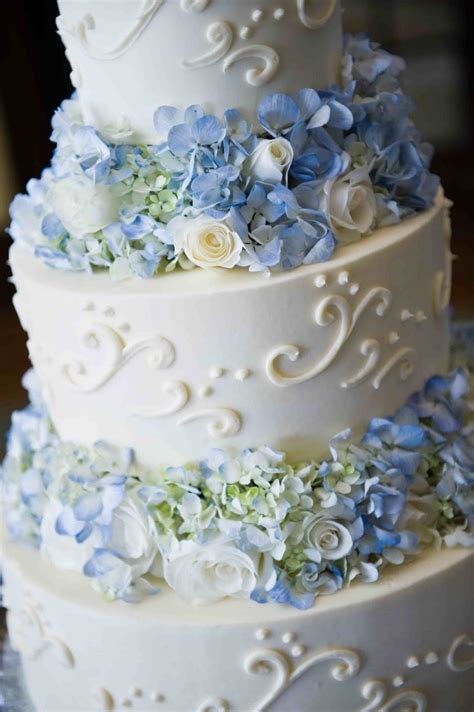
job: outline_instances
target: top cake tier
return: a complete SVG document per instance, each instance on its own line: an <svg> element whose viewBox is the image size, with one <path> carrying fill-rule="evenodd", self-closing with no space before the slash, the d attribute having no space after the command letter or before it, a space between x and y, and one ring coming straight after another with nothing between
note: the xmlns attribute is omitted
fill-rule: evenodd
<svg viewBox="0 0 474 712"><path fill-rule="evenodd" d="M292 94L301 87L324 88L337 81L342 51L342 26L339 0L173 0L59 0L58 28L66 47L66 53L73 69L71 79L78 92L85 120L107 135L125 129L134 133L126 141L134 143L157 141L152 116L159 105L171 105L183 108L193 104L201 104L210 112L220 115L232 106L251 118L263 96L278 91Z"/></svg>

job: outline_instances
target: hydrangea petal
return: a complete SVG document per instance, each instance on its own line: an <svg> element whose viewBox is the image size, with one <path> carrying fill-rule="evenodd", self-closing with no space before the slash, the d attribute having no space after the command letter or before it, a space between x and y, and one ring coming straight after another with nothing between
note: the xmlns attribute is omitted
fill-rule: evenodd
<svg viewBox="0 0 474 712"><path fill-rule="evenodd" d="M282 134L299 120L300 116L300 110L296 101L287 95L280 93L276 93L265 98L260 104L257 110L257 117L260 123L271 135L276 136Z"/></svg>
<svg viewBox="0 0 474 712"><path fill-rule="evenodd" d="M103 507L101 495L90 493L92 494L86 494L79 498L72 508L72 510L76 519L82 522L86 522L94 520L101 512Z"/></svg>

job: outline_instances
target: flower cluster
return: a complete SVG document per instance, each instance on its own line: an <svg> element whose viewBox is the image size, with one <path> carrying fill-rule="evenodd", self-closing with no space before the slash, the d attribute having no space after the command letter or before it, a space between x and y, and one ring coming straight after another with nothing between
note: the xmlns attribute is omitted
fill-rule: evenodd
<svg viewBox="0 0 474 712"><path fill-rule="evenodd" d="M387 564L397 565L432 544L474 546L474 407L469 398L469 375L460 368L447 378L434 377L392 418L372 419L362 440L353 444L349 430L332 439L329 458L321 462L288 463L284 454L265 446L236 455L214 449L203 462L146 472L135 464L131 450L120 450L102 442L90 449L59 441L35 387L30 407L14 416L1 481L7 527L12 538L37 548L58 567L83 572L106 597L134 601L156 590L161 578L181 597L196 605L228 597L285 603L302 609L312 605L317 595L333 593L355 579L373 583ZM29 375L27 386L35 385Z"/></svg>
<svg viewBox="0 0 474 712"><path fill-rule="evenodd" d="M398 76L405 66L402 60L383 51L365 35L347 36L340 85L321 91L303 89L294 96L275 94L264 99L258 108L254 127L234 108L227 111L222 119L208 114L198 105L183 111L165 105L157 109L154 119L157 136L156 145L131 145L126 142L130 132L124 127L107 136L84 124L77 99L64 102L53 119L53 141L57 144L51 168L27 185L28 194L15 197L11 209L11 237L31 247L48 265L65 270L90 270L94 267L108 268L117 280L134 274L144 278L175 268L247 267L252 271L286 270L330 259L337 245L359 240L378 227L392 224L432 205L440 182L429 171L432 149L422 142L411 121L412 103L401 91Z"/></svg>

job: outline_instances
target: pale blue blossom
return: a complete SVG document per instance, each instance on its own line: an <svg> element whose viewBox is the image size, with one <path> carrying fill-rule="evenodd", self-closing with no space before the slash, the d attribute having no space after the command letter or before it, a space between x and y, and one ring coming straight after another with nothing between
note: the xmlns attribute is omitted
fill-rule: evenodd
<svg viewBox="0 0 474 712"><path fill-rule="evenodd" d="M377 43L371 41L369 36L365 33L359 33L354 35L346 34L345 39L345 50L350 60L350 75L366 93L384 88L389 91L395 91L399 89L398 77L406 67L404 60L383 50Z"/></svg>
<svg viewBox="0 0 474 712"><path fill-rule="evenodd" d="M111 152L110 148L101 138L97 132L91 126L80 126L74 135L73 142L73 149L75 158L78 164L86 176L94 182L102 182L106 180L109 173L111 162Z"/></svg>
<svg viewBox="0 0 474 712"><path fill-rule="evenodd" d="M8 231L13 240L26 247L33 248L42 244L46 246L48 242L47 236L44 235L42 228L43 222L49 212L46 199L50 184L53 179L51 170L45 170L39 180L31 179L26 186L27 192L24 196L20 194L15 197L10 206L10 213L11 223Z"/></svg>

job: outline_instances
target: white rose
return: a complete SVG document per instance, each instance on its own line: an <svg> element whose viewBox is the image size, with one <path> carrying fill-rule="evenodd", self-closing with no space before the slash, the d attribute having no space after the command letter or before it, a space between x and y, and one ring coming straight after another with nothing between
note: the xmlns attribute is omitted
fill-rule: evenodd
<svg viewBox="0 0 474 712"><path fill-rule="evenodd" d="M87 540L82 543L77 543L74 537L58 534L56 530L56 521L64 506L58 501L52 498L48 503L46 507L41 525L41 554L54 565L59 568L78 572L82 572L84 566L91 557L93 553L95 546L100 546L100 536L97 532L92 534Z"/></svg>
<svg viewBox="0 0 474 712"><path fill-rule="evenodd" d="M121 556L128 566L130 577L134 580L148 573L161 576L161 557L158 553L156 527L143 502L136 493L129 493L114 512L110 531L107 541L107 547Z"/></svg>
<svg viewBox="0 0 474 712"><path fill-rule="evenodd" d="M137 494L132 492L127 494L125 500L114 510L111 526L105 541L106 548L95 552L85 569L85 574L95 579L93 585L96 589L109 595L117 595L125 600L133 601L140 600L143 593L149 590L150 585L144 577L149 574L158 577L162 576L161 555L158 548L156 527L145 506Z"/></svg>
<svg viewBox="0 0 474 712"><path fill-rule="evenodd" d="M195 219L182 217L175 218L169 225L169 231L173 236L176 253L183 252L190 262L199 267L204 268L220 267L229 269L234 267L239 261L243 246L242 242L239 236L226 221L221 221L202 215Z"/></svg>
<svg viewBox="0 0 474 712"><path fill-rule="evenodd" d="M164 576L169 586L181 597L194 605L208 604L227 597L241 598L248 599L257 584L257 576L256 565L250 556L236 548L233 544L219 538L214 541L204 545L199 545L189 541L175 542L164 565Z"/></svg>
<svg viewBox="0 0 474 712"><path fill-rule="evenodd" d="M294 154L293 149L288 140L281 138L271 139L263 139L259 140L255 149L244 165L244 173L250 176L252 182L259 181L274 184L282 183L287 176L288 170L293 160Z"/></svg>
<svg viewBox="0 0 474 712"><path fill-rule="evenodd" d="M362 169L356 169L335 179L327 180L320 190L320 208L328 217L331 225L340 243L348 243L358 240L372 231L375 223L377 212L376 200L371 183L366 171Z"/></svg>
<svg viewBox="0 0 474 712"><path fill-rule="evenodd" d="M302 523L303 535L303 542L309 551L313 552L313 558L319 562L321 559L332 560L338 560L348 555L352 549L353 543L352 537L348 529L340 523L326 518L318 514L311 514L306 517Z"/></svg>
<svg viewBox="0 0 474 712"><path fill-rule="evenodd" d="M119 216L119 199L103 184L95 184L88 179L75 176L56 181L51 186L48 193L48 200L53 211L62 223L67 231L74 237L78 237L95 232L116 221Z"/></svg>

